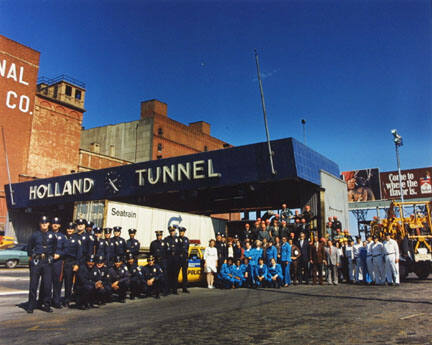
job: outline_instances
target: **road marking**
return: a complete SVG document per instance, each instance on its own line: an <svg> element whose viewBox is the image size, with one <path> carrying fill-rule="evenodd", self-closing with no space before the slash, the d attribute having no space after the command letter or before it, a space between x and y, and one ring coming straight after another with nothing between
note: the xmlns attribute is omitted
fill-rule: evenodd
<svg viewBox="0 0 432 345"><path fill-rule="evenodd" d="M28 332L29 331L55 331L66 330L66 328L40 328L40 326L38 325L36 325L34 326L25 330Z"/></svg>
<svg viewBox="0 0 432 345"><path fill-rule="evenodd" d="M2 292L0 292L0 296L17 295L27 295L28 293L28 291L26 290L20 290L18 291Z"/></svg>
<svg viewBox="0 0 432 345"><path fill-rule="evenodd" d="M425 313L417 313L419 314L414 314L410 315L400 318L400 320L403 320L413 318L417 316L425 315L423 314Z"/></svg>

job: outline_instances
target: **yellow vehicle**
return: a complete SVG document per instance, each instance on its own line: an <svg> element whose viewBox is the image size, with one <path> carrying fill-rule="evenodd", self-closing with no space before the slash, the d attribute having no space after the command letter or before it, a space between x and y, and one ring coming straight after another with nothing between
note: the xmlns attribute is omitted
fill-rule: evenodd
<svg viewBox="0 0 432 345"><path fill-rule="evenodd" d="M190 242L188 258L188 283L201 283L205 281L205 276L203 267L204 267L203 263L204 253L205 247L200 245L199 241L195 240L191 240ZM147 258L138 258L138 265L143 266L147 266ZM180 270L178 278L178 282L181 283L183 280L182 271Z"/></svg>
<svg viewBox="0 0 432 345"><path fill-rule="evenodd" d="M426 279L432 270L432 227L431 218L432 202L405 202L393 201L387 213L387 218L382 221L380 226L371 226L371 235L379 237L382 241L386 232L390 233L392 238L398 242L400 250L400 256L399 267L401 279L405 279L410 272L414 272L420 279Z"/></svg>
<svg viewBox="0 0 432 345"><path fill-rule="evenodd" d="M4 249L9 248L17 244L18 243L14 237L8 236L2 236L0 242L0 249Z"/></svg>

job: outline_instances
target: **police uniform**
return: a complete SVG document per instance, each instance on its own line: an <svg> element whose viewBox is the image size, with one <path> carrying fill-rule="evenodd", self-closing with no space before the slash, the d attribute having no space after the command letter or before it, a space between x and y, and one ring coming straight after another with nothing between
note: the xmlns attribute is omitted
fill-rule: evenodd
<svg viewBox="0 0 432 345"><path fill-rule="evenodd" d="M57 243L57 239L54 233L48 229L47 231L40 230L33 232L28 242L27 251L30 258L30 275L29 298L29 302L26 310L31 314L36 306L36 297L40 278L42 277L43 299L43 311L52 312L50 305L52 278L52 268L53 256L56 250ZM44 216L40 219L40 224L49 223L48 217Z"/></svg>
<svg viewBox="0 0 432 345"><path fill-rule="evenodd" d="M126 241L122 237L118 236L114 236L112 239L112 240L114 244L114 255L119 257L123 260L124 260L127 249L126 245ZM114 233L117 232L121 232L121 230L122 228L118 226L114 227L113 228Z"/></svg>
<svg viewBox="0 0 432 345"><path fill-rule="evenodd" d="M220 270L227 257L227 247L226 242L221 241L217 240L215 244L216 249L217 247L218 257L218 267ZM220 233L217 233L217 237L218 236L224 237L224 235Z"/></svg>
<svg viewBox="0 0 432 345"><path fill-rule="evenodd" d="M66 236L58 230L57 231L53 231L56 237L57 241L57 245L55 254L59 255L58 259L53 259L53 263L52 282L52 306L59 309L61 308L61 289L63 281L64 260L66 244ZM60 224L60 220L57 216L52 219L52 224Z"/></svg>
<svg viewBox="0 0 432 345"><path fill-rule="evenodd" d="M134 255L131 253L126 253L127 261L127 268L130 274L130 299L133 300L136 296L140 296L141 294L145 292L145 288L146 284L145 283L144 274L141 266L136 263ZM132 263L129 262L132 261Z"/></svg>
<svg viewBox="0 0 432 345"><path fill-rule="evenodd" d="M113 239L114 238L105 238L105 239L107 246L107 253L106 262L108 267L110 267L113 265L115 256L115 245ZM113 233L112 232L112 228L104 228L104 235Z"/></svg>
<svg viewBox="0 0 432 345"><path fill-rule="evenodd" d="M87 233L86 234L85 229L81 232L76 232L74 235L77 240L80 240L82 249L81 250L82 253L80 261L80 265L84 265L89 257L93 254L90 250L89 243L90 239L88 234ZM80 218L75 221L76 226L80 225L87 224L86 220L81 218Z"/></svg>
<svg viewBox="0 0 432 345"><path fill-rule="evenodd" d="M128 290L130 281L130 275L126 266L123 264L117 267L115 264L122 262L123 258L119 256L115 256L114 262L114 266L109 269L110 277L112 284L117 283L118 288L117 289L113 287L113 293L117 294L119 298L119 302L123 303L125 302L126 294Z"/></svg>
<svg viewBox="0 0 432 345"><path fill-rule="evenodd" d="M90 221L86 221L86 227L85 229L87 237L87 255L95 255L95 243L96 239L94 235L94 223Z"/></svg>
<svg viewBox="0 0 432 345"><path fill-rule="evenodd" d="M133 238L129 238L126 242L126 252L128 253L132 253L133 256L135 260L136 260L139 254L140 248L140 243L137 239ZM129 229L128 232L130 234L136 234L137 229Z"/></svg>
<svg viewBox="0 0 432 345"><path fill-rule="evenodd" d="M81 240L77 236L65 234L64 239L65 237L64 248L64 267L63 271L65 292L64 293L64 299L63 304L68 307L71 300L73 282L74 274L75 276L74 267L78 269L80 264L82 255L82 251ZM67 225L66 229L72 229L76 226L72 221Z"/></svg>
<svg viewBox="0 0 432 345"><path fill-rule="evenodd" d="M109 255L108 251L109 249L109 244L107 240L103 237L103 235L99 237L98 234L103 234L103 229L99 228L101 227L96 227L95 229L94 227L95 241L95 257L103 257L104 259L105 264L107 264L107 259Z"/></svg>
<svg viewBox="0 0 432 345"><path fill-rule="evenodd" d="M188 288L187 290L188 280L188 273L189 259L188 261L189 255L189 239L185 236L179 236L180 246L180 266L182 273L182 284L183 292L189 293ZM187 228L180 227L178 232L185 232Z"/></svg>
<svg viewBox="0 0 432 345"><path fill-rule="evenodd" d="M175 228L169 227L170 235L171 236L167 236L164 240L166 244L167 248L167 270L168 288L173 294L177 294L177 284L180 267L180 257L181 247L179 238L175 234Z"/></svg>
<svg viewBox="0 0 432 345"><path fill-rule="evenodd" d="M159 298L160 290L160 285L163 273L161 268L158 264L154 263L155 258L151 254L148 260L149 260L149 264L143 268L143 272L146 283L146 296L149 297L153 294L155 295L155 298ZM149 284L149 280L154 280L150 286Z"/></svg>
<svg viewBox="0 0 432 345"><path fill-rule="evenodd" d="M162 272L159 283L164 292L164 295L168 294L168 288L167 265L167 244L164 240L160 239L160 240L156 239L151 242L150 247L150 252L151 256L155 258L155 263L161 268ZM162 236L163 231L159 230L155 232L157 236Z"/></svg>
<svg viewBox="0 0 432 345"><path fill-rule="evenodd" d="M111 284L111 278L109 270L105 265L105 259L102 255L98 257L97 256L95 261L96 265L92 270L93 280L99 281L103 284L100 287L96 288L95 295L91 303L92 306L95 303L102 305L111 300L112 289ZM99 268L98 265L103 265Z"/></svg>

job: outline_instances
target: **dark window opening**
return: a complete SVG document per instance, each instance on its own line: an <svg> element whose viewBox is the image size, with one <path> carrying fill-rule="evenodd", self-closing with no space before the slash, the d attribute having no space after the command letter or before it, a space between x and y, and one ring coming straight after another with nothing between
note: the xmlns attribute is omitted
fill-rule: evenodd
<svg viewBox="0 0 432 345"><path fill-rule="evenodd" d="M158 135L161 135L159 136L163 135L163 130L160 126L158 129Z"/></svg>
<svg viewBox="0 0 432 345"><path fill-rule="evenodd" d="M162 145L161 143L158 143L157 148L158 152L162 151L163 146Z"/></svg>
<svg viewBox="0 0 432 345"><path fill-rule="evenodd" d="M208 151L208 147L206 146L204 146L204 152L207 152Z"/></svg>
<svg viewBox="0 0 432 345"><path fill-rule="evenodd" d="M77 100L81 100L82 95L81 90L76 89L75 92L75 99Z"/></svg>
<svg viewBox="0 0 432 345"><path fill-rule="evenodd" d="M66 88L65 93L67 96L71 96L72 94L72 87L68 85L66 85Z"/></svg>
<svg viewBox="0 0 432 345"><path fill-rule="evenodd" d="M54 86L53 97L56 98L57 98L58 90L58 86L56 85Z"/></svg>
<svg viewBox="0 0 432 345"><path fill-rule="evenodd" d="M162 159L162 155L157 155L157 159Z"/></svg>

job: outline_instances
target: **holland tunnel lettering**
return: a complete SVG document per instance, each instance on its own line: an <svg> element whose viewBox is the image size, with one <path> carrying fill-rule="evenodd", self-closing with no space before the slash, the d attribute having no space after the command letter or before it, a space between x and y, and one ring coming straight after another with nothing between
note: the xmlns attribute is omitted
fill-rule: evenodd
<svg viewBox="0 0 432 345"><path fill-rule="evenodd" d="M30 186L29 191L29 200L44 199L46 198L59 197L67 195L71 195L84 194L89 192L93 189L94 185L94 180L90 178L83 178L81 179L67 180L62 186L59 182Z"/></svg>
<svg viewBox="0 0 432 345"><path fill-rule="evenodd" d="M191 180L220 177L222 173L214 172L213 162L211 158L206 161L204 160L200 160L191 162L166 165L160 167L140 169L135 171L138 176L138 185L143 186L147 183L154 185L161 182L163 183L172 182L180 182L184 180L182 179Z"/></svg>

